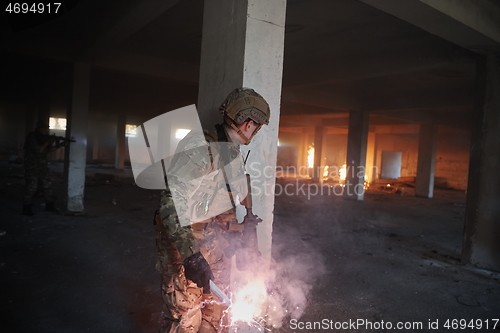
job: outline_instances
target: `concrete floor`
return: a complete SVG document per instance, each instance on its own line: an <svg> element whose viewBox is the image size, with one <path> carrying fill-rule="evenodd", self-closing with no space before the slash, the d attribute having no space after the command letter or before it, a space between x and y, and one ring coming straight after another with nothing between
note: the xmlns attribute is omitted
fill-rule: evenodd
<svg viewBox="0 0 500 333"><path fill-rule="evenodd" d="M483 327L500 318L500 274L460 265L460 258L465 197L464 192L449 190L436 190L434 199L414 198L410 189L404 197L372 188L366 194L364 202L352 202L333 195L314 196L309 200L301 193L292 196L280 195L276 199L273 245L273 256L287 275L277 281L300 281L289 285L308 291L301 318L285 318L279 332L314 332L320 329L294 329L293 323L320 322L324 319L342 323L361 318L373 322L422 322L424 329L407 331L448 331L444 326L447 319L483 320ZM56 215L42 211L40 197L35 208L40 212L33 217L20 216L23 179L21 166L0 164L0 206L4 235L0 237L0 264L2 332L156 332L161 305L158 273L153 269L156 257L152 219L158 200L158 191L143 190L133 185L130 170L119 172L109 169L87 168L86 216ZM61 165L53 165L54 190L62 198ZM117 180L110 182L91 180L96 172L117 174ZM331 330L340 332L386 332L390 329L345 328ZM428 321L439 321L439 330L428 330ZM462 332L478 332L470 328L454 330ZM273 287L278 291L286 286L278 283ZM281 179L278 184L285 185L288 181Z"/></svg>

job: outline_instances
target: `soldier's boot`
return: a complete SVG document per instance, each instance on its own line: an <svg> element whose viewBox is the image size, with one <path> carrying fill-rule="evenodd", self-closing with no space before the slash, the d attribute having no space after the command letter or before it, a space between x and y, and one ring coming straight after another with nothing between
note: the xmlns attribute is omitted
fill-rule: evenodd
<svg viewBox="0 0 500 333"><path fill-rule="evenodd" d="M46 207L45 211L50 212L52 212L58 214L59 212L59 210L55 207L53 202L48 202L46 203Z"/></svg>
<svg viewBox="0 0 500 333"><path fill-rule="evenodd" d="M32 210L31 205L23 205L22 215L31 216L33 216L35 214Z"/></svg>

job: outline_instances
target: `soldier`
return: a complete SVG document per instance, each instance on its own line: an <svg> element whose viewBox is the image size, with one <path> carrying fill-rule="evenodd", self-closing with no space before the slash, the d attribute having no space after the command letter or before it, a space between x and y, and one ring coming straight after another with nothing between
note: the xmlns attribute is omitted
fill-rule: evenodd
<svg viewBox="0 0 500 333"><path fill-rule="evenodd" d="M34 132L30 132L26 138L24 148L25 187L23 197L23 207L22 214L29 216L35 215L32 208L33 197L40 183L46 206L46 211L58 213L58 211L54 205L52 190L52 186L49 171L47 159L47 154L60 148L52 144L57 140L49 135L49 126L44 122L40 120L37 124Z"/></svg>
<svg viewBox="0 0 500 333"><path fill-rule="evenodd" d="M205 131L201 136L194 133L188 134L179 144L167 173L168 183L167 189L161 193L160 206L155 217L156 231L156 241L159 258L156 267L161 274L162 295L164 303L162 316L163 324L160 332L221 332L227 329L227 317L224 312L226 309L210 291L209 281L213 280L223 291L228 292L230 273L230 257L234 252L234 235L243 235L242 225L237 222L235 211L235 199L237 195L241 199L250 195L245 190L248 185L239 148L241 144L247 145L262 126L269 123L270 111L267 102L252 89L240 88L230 93L219 109L224 119L223 125L216 125L216 132ZM247 208L247 216L258 223L259 219ZM200 141L205 141L207 145L200 145Z"/></svg>

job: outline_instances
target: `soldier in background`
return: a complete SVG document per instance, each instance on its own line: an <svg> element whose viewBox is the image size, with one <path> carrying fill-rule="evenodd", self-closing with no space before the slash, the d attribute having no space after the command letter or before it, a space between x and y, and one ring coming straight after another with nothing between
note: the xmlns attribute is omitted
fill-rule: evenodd
<svg viewBox="0 0 500 333"><path fill-rule="evenodd" d="M247 179L241 162L232 168L223 168L231 161L239 158L243 160L239 149L241 144L247 145L262 126L269 123L270 112L268 103L252 89L240 88L231 92L219 109L225 119L222 125L216 125L216 131L212 132L205 131L199 135L190 133L179 144L167 174L169 187L161 194L160 207L155 217L156 231L156 241L159 258L156 267L161 274L163 304L163 325L160 332L189 332L212 333L226 331L227 319L224 315L225 308L210 292L210 280L214 281L224 292L228 293L230 274L231 241L234 235L244 233L236 218L235 196L247 196L249 192L236 193L241 185L247 186ZM247 207L247 216L255 221L261 221ZM228 182L234 192L227 195ZM200 147L200 141L206 141L207 145ZM221 212L220 206L224 212L211 214L211 210Z"/></svg>
<svg viewBox="0 0 500 333"><path fill-rule="evenodd" d="M46 206L46 211L58 213L58 211L54 205L54 201L52 191L52 185L49 173L47 154L58 149L60 146L54 145L56 138L49 135L49 126L44 121L39 121L36 126L35 131L29 133L26 138L24 148L25 187L23 197L23 205L22 214L29 216L35 215L32 209L33 198L40 184ZM67 145L65 142L63 145Z"/></svg>

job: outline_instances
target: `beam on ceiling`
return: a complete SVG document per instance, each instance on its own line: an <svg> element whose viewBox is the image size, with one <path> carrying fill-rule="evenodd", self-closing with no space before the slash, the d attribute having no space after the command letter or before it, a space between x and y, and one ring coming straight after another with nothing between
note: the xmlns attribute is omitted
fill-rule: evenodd
<svg viewBox="0 0 500 333"><path fill-rule="evenodd" d="M396 0L358 0L410 23L422 29L458 45L475 52L482 52L500 51L500 9L487 0Z"/></svg>
<svg viewBox="0 0 500 333"><path fill-rule="evenodd" d="M110 29L102 34L95 42L79 55L78 61L90 63L94 62L108 52L114 49L115 46L142 28L179 2L181 0L144 0L126 15Z"/></svg>
<svg viewBox="0 0 500 333"><path fill-rule="evenodd" d="M453 50L453 46L443 45L443 41L439 41L439 43L428 44L423 47L410 50L407 52L400 50L378 54L371 54L368 60L365 54L362 56L352 56L351 58L339 60L319 61L312 64L293 67L294 72L289 75L284 83L285 88L311 87L383 77L408 74L441 69L452 64L472 62L469 56L459 54ZM397 59L397 61L387 61L387 59ZM316 70L319 68L323 69L320 71ZM285 67L285 71L289 68Z"/></svg>
<svg viewBox="0 0 500 333"><path fill-rule="evenodd" d="M199 67L195 65L185 62L166 61L165 59L145 55L136 53L124 52L119 57L107 56L94 62L94 66L121 71L160 77L182 82L188 84L197 85L199 76Z"/></svg>
<svg viewBox="0 0 500 333"><path fill-rule="evenodd" d="M308 88L292 87L284 87L282 93L282 98L284 106L283 110L285 114L328 114L336 112L348 112L358 106L358 101L350 96L333 90Z"/></svg>
<svg viewBox="0 0 500 333"><path fill-rule="evenodd" d="M282 97L281 110L281 114L286 116L299 115L310 114L308 115L333 114L344 113L348 112L348 109L344 109L332 107L327 107L323 105L330 105L328 104L321 105L318 103L314 103L314 101L310 103L304 103L296 101L295 97L293 92L285 97Z"/></svg>
<svg viewBox="0 0 500 333"><path fill-rule="evenodd" d="M455 128L465 130L470 130L470 125L472 120L473 114L470 109L464 108L460 110L456 109L453 113L449 111L443 111L440 109L410 109L386 111L373 111L374 114L406 120L415 123L433 123L433 124L449 126Z"/></svg>

